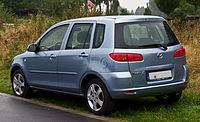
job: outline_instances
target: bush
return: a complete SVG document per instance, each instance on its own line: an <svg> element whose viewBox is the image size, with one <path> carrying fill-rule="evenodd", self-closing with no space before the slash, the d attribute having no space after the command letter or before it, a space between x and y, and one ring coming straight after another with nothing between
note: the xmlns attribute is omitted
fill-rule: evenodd
<svg viewBox="0 0 200 122"><path fill-rule="evenodd" d="M37 16L33 16L31 15L26 19L17 19L15 22L15 26L6 26L5 25L4 30L0 31L0 56L0 65L2 64L8 66L10 65L11 61L14 56L19 54L25 51L28 45L34 43L48 28L58 22L62 21L62 20L57 18L45 16L45 15L38 14ZM74 13L72 11L70 12L66 12L69 14L69 15L62 17L64 19L83 17L90 16L96 16L102 13L96 12L95 10L86 13L85 11L80 11L80 13L78 14L73 14ZM69 13L73 13L72 14L70 14Z"/></svg>
<svg viewBox="0 0 200 122"><path fill-rule="evenodd" d="M13 19L12 15L8 9L4 7L4 4L0 4L0 30L3 26L3 23L6 23L13 22Z"/></svg>
<svg viewBox="0 0 200 122"><path fill-rule="evenodd" d="M0 54L0 64L3 64L9 66L13 57L25 51L28 45L35 42L48 28L57 22L55 19L44 16L39 15L36 17L30 17L30 19L21 19L16 22L15 26L6 26L5 25L4 30L0 31Z"/></svg>

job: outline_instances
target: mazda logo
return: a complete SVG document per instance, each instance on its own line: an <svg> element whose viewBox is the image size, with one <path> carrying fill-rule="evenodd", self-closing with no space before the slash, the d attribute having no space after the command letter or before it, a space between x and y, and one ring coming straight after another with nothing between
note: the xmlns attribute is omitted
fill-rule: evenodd
<svg viewBox="0 0 200 122"><path fill-rule="evenodd" d="M160 60L161 59L163 58L163 54L162 53L158 53L157 56Z"/></svg>

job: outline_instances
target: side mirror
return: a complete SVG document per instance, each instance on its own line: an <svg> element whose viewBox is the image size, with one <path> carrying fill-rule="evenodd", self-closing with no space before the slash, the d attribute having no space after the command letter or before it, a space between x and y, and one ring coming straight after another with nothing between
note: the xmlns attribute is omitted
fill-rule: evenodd
<svg viewBox="0 0 200 122"><path fill-rule="evenodd" d="M37 48L37 45L36 44L32 44L28 46L27 51L32 52L36 52Z"/></svg>

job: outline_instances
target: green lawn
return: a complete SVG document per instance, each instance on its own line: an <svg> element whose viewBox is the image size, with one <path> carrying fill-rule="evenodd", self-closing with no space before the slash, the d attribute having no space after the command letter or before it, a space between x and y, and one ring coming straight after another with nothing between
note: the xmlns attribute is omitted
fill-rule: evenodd
<svg viewBox="0 0 200 122"><path fill-rule="evenodd" d="M134 121L138 122L143 121L153 122L158 121L167 121L171 122L184 121L199 122L200 120L200 94L196 94L188 92L188 91L192 90L195 86L195 79L190 79L191 82L189 86L183 93L183 95L181 99L178 103L165 104L157 102L155 98L151 97L146 98L142 98L133 100L129 100L117 102L117 104L115 107L115 112L108 116L123 121ZM64 107L79 110L88 113L86 106L84 102L84 99L80 97L69 95L59 94L48 92L35 91L32 98L31 99L43 102L61 106ZM5 93L14 95L13 94L11 87L9 76L9 69L1 67L0 68L0 92L1 92Z"/></svg>

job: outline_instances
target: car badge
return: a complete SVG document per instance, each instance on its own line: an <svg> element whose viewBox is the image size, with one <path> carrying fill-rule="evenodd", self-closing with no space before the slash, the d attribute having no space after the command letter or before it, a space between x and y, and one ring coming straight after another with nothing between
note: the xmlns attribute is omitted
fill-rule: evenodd
<svg viewBox="0 0 200 122"><path fill-rule="evenodd" d="M158 53L157 56L159 59L163 59L163 54L162 53Z"/></svg>

